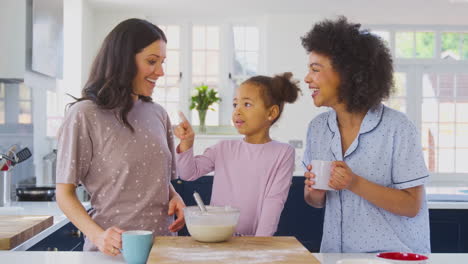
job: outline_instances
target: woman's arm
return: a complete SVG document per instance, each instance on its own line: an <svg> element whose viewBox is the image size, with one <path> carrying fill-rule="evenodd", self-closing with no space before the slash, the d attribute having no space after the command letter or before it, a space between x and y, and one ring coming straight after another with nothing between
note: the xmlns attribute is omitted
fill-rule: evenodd
<svg viewBox="0 0 468 264"><path fill-rule="evenodd" d="M408 217L414 217L419 213L424 197L424 189L423 185L401 190L382 186L369 181L361 176L354 174L345 162L341 161L335 161L332 167L332 174L329 185L336 190L347 189L362 197L376 206L395 214Z"/></svg>
<svg viewBox="0 0 468 264"><path fill-rule="evenodd" d="M172 215L176 214L177 218L169 227L170 232L176 232L183 228L185 224L185 221L183 209L184 208L186 207L184 201L176 191L172 184L170 184L169 197L170 199L169 204L168 215L172 216Z"/></svg>
<svg viewBox="0 0 468 264"><path fill-rule="evenodd" d="M121 236L122 230L116 227L112 227L105 230L92 220L78 199L75 192L76 186L73 184L64 184L58 183L56 186L56 190L57 202L60 208L71 222L89 238L93 244L97 246L100 251L108 255L113 256L117 255L121 252L117 249L122 249Z"/></svg>

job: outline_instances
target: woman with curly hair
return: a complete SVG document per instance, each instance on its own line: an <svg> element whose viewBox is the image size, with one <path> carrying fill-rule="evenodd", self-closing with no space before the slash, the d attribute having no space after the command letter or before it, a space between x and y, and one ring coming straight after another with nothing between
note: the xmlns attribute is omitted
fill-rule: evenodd
<svg viewBox="0 0 468 264"><path fill-rule="evenodd" d="M302 39L302 43L309 55L309 70L305 80L311 90L314 103L317 107L325 106L330 107L330 111L320 114L310 122L307 134L307 144L303 162L307 165L304 195L306 202L317 209L325 206L325 216L321 252L369 252L398 251L430 253L428 209L425 197L424 185L429 179L429 174L424 162L417 129L404 114L383 105L382 101L389 96L393 88L393 70L391 54L381 39L368 31L360 29L360 24L349 23L345 17L341 17L336 20L325 20L317 24ZM310 164L312 160L333 160L329 186L335 190L328 191L313 188L315 177Z"/></svg>

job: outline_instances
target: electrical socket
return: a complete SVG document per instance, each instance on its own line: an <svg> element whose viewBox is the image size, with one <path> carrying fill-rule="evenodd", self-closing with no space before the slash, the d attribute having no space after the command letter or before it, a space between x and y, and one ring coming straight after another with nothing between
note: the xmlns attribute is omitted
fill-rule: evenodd
<svg viewBox="0 0 468 264"><path fill-rule="evenodd" d="M303 141L301 140L289 140L288 143L292 146L297 149L302 149L303 147Z"/></svg>

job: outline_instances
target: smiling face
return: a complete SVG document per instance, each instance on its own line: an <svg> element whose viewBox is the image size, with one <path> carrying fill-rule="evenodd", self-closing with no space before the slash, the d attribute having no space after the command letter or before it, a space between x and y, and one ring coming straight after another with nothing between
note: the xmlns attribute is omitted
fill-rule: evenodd
<svg viewBox="0 0 468 264"><path fill-rule="evenodd" d="M304 80L308 85L312 92L312 96L314 103L317 107L324 106L335 107L339 102L339 91L340 79L339 75L332 66L331 61L328 57L315 52L310 52L309 57L309 69L308 73L305 77Z"/></svg>
<svg viewBox="0 0 468 264"><path fill-rule="evenodd" d="M152 95L156 82L158 78L164 75L163 67L162 64L166 57L166 43L162 40L157 40L146 47L140 52L135 55L135 60L137 72L135 77L132 82L133 90L134 94L146 96L150 97Z"/></svg>
<svg viewBox="0 0 468 264"><path fill-rule="evenodd" d="M250 136L258 134L258 135L266 133L277 115L277 111L273 110L274 106L266 107L265 103L261 95L261 88L257 85L250 83L244 83L236 90L236 94L233 100L233 105L232 120L239 133L245 135Z"/></svg>

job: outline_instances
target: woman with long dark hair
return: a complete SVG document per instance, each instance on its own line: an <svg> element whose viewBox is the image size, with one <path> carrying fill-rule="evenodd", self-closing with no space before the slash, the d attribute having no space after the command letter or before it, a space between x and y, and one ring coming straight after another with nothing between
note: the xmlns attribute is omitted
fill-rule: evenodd
<svg viewBox="0 0 468 264"><path fill-rule="evenodd" d="M171 123L167 113L159 104L152 102L151 96L157 79L164 75L162 63L166 57L166 38L161 29L147 21L139 19L128 19L117 25L106 38L93 64L90 76L82 92L82 97L77 99L68 110L58 135L57 188L57 202L65 214L86 236L84 250L99 250L108 255L117 255L121 246L121 233L125 230L150 230L155 235L168 235L181 229L184 224L183 209L184 203L171 184L170 180L176 178L175 155ZM77 198L75 191L77 184L82 184L91 196L92 211L88 214ZM173 221L174 213L179 219Z"/></svg>

